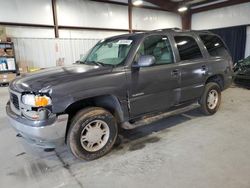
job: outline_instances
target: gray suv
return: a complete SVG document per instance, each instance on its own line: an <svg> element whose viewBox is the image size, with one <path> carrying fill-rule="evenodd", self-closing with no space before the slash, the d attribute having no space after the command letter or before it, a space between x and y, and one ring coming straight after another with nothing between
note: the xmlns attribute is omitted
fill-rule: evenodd
<svg viewBox="0 0 250 188"><path fill-rule="evenodd" d="M218 36L206 31L185 31L174 29L164 29L150 32L129 34L111 37L98 42L83 59L70 66L52 68L18 78L9 85L10 100L7 104L6 109L9 120L20 136L31 143L44 148L54 148L59 145L66 143L73 154L79 159L92 160L102 156L110 151L116 140L120 126L133 128L135 122L148 115L180 109L194 103L199 103L201 111L207 115L212 115L218 110L221 100L221 92L230 86L232 79L232 60L224 43Z"/></svg>

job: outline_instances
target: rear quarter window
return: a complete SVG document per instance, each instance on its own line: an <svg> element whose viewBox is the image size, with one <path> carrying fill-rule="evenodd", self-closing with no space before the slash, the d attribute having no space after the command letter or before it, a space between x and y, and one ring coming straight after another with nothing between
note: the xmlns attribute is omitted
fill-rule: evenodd
<svg viewBox="0 0 250 188"><path fill-rule="evenodd" d="M214 57L219 56L223 56L221 57L228 55L228 53L227 49L221 39L215 35L200 35L200 37L205 46L207 50L211 57L212 56Z"/></svg>
<svg viewBox="0 0 250 188"><path fill-rule="evenodd" d="M190 60L199 59L203 57L200 49L196 41L193 37L189 36L175 36L174 38L177 45L178 51L179 51L180 59L183 60Z"/></svg>

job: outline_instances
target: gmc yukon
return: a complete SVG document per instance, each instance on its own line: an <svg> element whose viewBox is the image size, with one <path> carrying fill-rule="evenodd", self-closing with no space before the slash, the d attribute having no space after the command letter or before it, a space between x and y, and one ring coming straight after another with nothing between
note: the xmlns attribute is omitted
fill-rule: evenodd
<svg viewBox="0 0 250 188"><path fill-rule="evenodd" d="M232 81L232 60L227 48L221 38L207 31L185 31L174 29L164 29L149 32L120 35L101 40L94 46L86 56L70 66L66 66L46 69L42 71L17 78L9 86L10 100L7 104L6 111L11 124L24 139L31 143L44 148L54 148L62 144L66 144L77 158L88 160L92 160L102 156L109 152L114 144L118 134L119 126L133 128L136 121L145 116L179 109L194 103L199 104L203 114L212 115L218 110L221 100L221 92L229 87Z"/></svg>

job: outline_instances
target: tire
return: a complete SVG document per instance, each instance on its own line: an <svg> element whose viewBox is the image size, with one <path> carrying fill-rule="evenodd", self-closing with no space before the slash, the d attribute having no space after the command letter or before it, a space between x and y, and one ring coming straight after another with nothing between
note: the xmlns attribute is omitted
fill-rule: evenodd
<svg viewBox="0 0 250 188"><path fill-rule="evenodd" d="M109 112L102 108L96 107L89 107L78 112L73 118L71 122L70 127L67 134L67 144L72 153L76 158L80 159L89 160L93 160L103 156L109 152L112 148L116 140L118 132L117 124L115 119L113 115Z"/></svg>
<svg viewBox="0 0 250 188"><path fill-rule="evenodd" d="M199 102L201 106L200 108L203 114L204 113L206 115L211 115L215 114L218 110L221 102L221 91L220 86L216 83L214 82L210 82L206 84L204 92ZM213 96L215 97L213 99L212 95ZM214 103L212 102L213 100L214 102ZM210 95L211 97L209 97Z"/></svg>

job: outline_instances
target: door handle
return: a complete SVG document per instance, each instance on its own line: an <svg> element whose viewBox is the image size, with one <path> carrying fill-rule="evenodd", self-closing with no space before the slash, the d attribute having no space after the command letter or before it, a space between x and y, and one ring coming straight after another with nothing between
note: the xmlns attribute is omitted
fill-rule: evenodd
<svg viewBox="0 0 250 188"><path fill-rule="evenodd" d="M207 66L206 65L202 65L201 69L202 67L202 70L207 71Z"/></svg>
<svg viewBox="0 0 250 188"><path fill-rule="evenodd" d="M179 76L179 70L178 69L174 69L171 73L172 76L175 77Z"/></svg>
<svg viewBox="0 0 250 188"><path fill-rule="evenodd" d="M207 74L208 70L208 69L206 65L202 65L201 70L204 72L201 74L205 76Z"/></svg>

